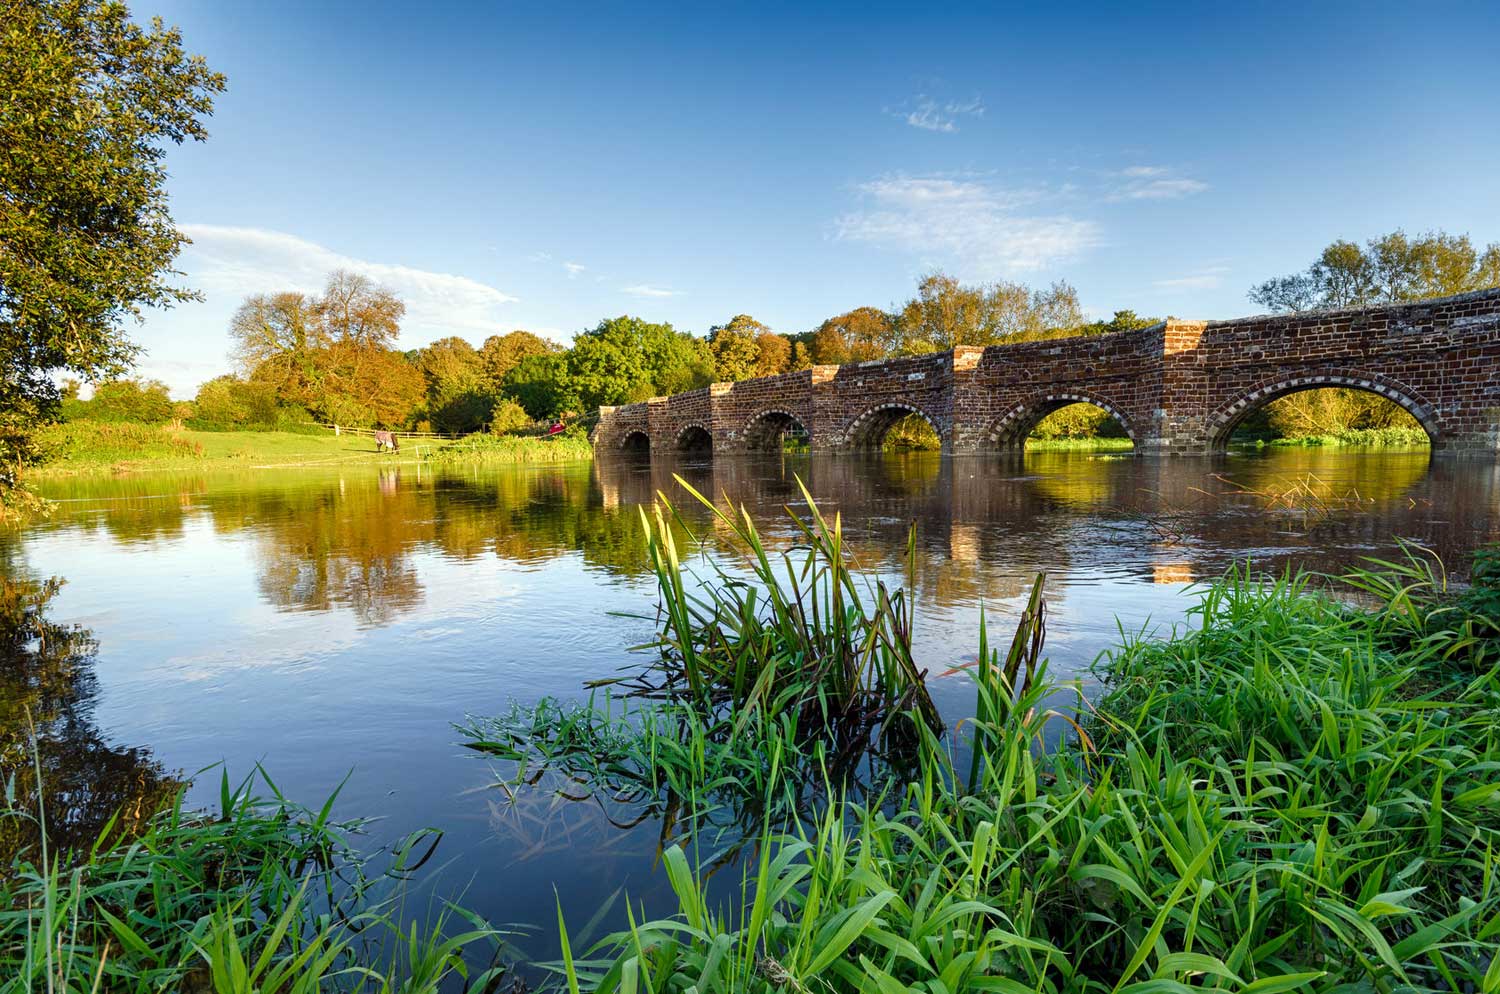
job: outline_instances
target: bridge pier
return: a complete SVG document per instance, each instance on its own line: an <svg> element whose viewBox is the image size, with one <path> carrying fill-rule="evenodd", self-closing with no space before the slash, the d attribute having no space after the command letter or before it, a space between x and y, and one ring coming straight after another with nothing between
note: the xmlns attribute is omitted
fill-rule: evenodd
<svg viewBox="0 0 1500 994"><path fill-rule="evenodd" d="M805 437L815 453L876 449L891 424L914 413L932 424L946 454L1016 451L1039 420L1062 406L1086 401L1117 418L1140 454L1198 454L1221 451L1239 422L1278 396L1319 386L1361 389L1389 398L1411 413L1439 450L1493 453L1500 449L1500 288L1440 299L1349 310L1272 315L1213 322L1170 319L1151 327L1105 335L984 347L962 346L943 353L831 366L707 387L638 404L601 408L595 447L609 451L646 442L653 455L692 449L722 454L777 450L787 430Z"/></svg>

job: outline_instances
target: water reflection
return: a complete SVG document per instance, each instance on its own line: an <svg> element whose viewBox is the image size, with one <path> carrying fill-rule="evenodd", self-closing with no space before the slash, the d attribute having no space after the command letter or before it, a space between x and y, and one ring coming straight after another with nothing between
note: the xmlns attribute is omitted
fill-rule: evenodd
<svg viewBox="0 0 1500 994"><path fill-rule="evenodd" d="M9 866L14 853L24 849L32 860L39 860L39 827L44 822L52 851L86 848L96 842L118 812L109 838L132 835L181 784L143 749L117 747L106 742L92 720L92 704L98 688L93 669L98 646L89 630L55 622L48 617L50 603L61 588L61 581L31 579L8 548L0 550L0 687L0 782L14 792L13 809L27 816L0 817L0 871Z"/></svg>
<svg viewBox="0 0 1500 994"><path fill-rule="evenodd" d="M50 488L77 510L46 527L103 531L121 544L146 547L185 536L188 521L202 516L219 536L252 536L257 589L265 602L287 612L350 611L362 626L382 626L422 605L427 595L416 559L428 551L459 562L491 556L529 567L574 554L606 575L639 576L645 568L635 507L669 494L687 521L715 536L710 519L675 483L677 474L705 495L728 494L755 510L773 541L790 542L795 534L776 515L782 505L800 506L799 476L825 507L842 511L851 544L871 565L888 566L898 557L908 523L917 521L924 554L918 589L931 604L956 606L980 596L1018 597L1034 569L1123 571L1150 582L1176 582L1215 574L1233 557L1250 554L1269 567L1300 561L1329 569L1404 538L1432 547L1457 569L1474 545L1497 538L1495 464L1430 458L1426 451L1341 455L1315 450L1282 450L1266 455L1211 461L1042 454L1021 457L943 459L927 453L873 458L726 460L675 465L610 462L438 475L390 468L373 475L266 475L73 481Z"/></svg>

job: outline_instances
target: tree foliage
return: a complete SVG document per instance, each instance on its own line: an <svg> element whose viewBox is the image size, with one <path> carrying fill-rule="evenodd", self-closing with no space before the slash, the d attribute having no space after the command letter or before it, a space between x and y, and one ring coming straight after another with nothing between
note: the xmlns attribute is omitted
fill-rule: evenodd
<svg viewBox="0 0 1500 994"><path fill-rule="evenodd" d="M1252 301L1275 312L1293 312L1322 308L1345 308L1426 299L1500 286L1500 244L1491 244L1481 253L1466 235L1452 235L1437 230L1414 238L1399 230L1367 241L1364 247L1341 239L1328 245L1314 262L1301 272L1269 279L1251 288L1249 296Z"/></svg>
<svg viewBox="0 0 1500 994"><path fill-rule="evenodd" d="M36 456L32 431L55 416L60 396L53 374L65 370L92 382L122 375L138 353L121 326L145 307L167 306L193 296L172 283L172 263L186 238L176 229L168 210L164 158L167 146L205 139L213 95L224 90L225 78L183 50L181 34L154 19L147 28L131 22L125 6L106 0L0 0L0 465L0 491L16 485L22 466Z"/></svg>

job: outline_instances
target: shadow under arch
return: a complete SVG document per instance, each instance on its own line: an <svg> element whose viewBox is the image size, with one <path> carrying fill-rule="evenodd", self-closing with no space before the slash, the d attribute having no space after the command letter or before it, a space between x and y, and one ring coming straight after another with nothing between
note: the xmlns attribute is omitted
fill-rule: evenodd
<svg viewBox="0 0 1500 994"><path fill-rule="evenodd" d="M637 458L649 458L651 450L651 444L649 436L642 430L633 430L626 433L621 439L618 446L618 451L628 457Z"/></svg>
<svg viewBox="0 0 1500 994"><path fill-rule="evenodd" d="M1117 421L1133 445L1139 446L1139 442L1135 427L1116 405L1097 395L1086 391L1071 390L1050 392L1027 400L1017 405L994 422L985 435L986 443L1006 451L1024 449L1026 439L1043 419L1058 410L1076 404L1087 404L1103 410Z"/></svg>
<svg viewBox="0 0 1500 994"><path fill-rule="evenodd" d="M927 422L937 436L946 445L947 433L939 420L917 405L904 402L887 402L870 407L851 421L843 434L845 448L860 451L879 450L889 429L912 415L917 415Z"/></svg>
<svg viewBox="0 0 1500 994"><path fill-rule="evenodd" d="M1324 388L1339 388L1357 390L1378 395L1394 402L1410 414L1427 435L1432 449L1440 448L1445 438L1433 407L1421 399L1415 391L1385 376L1345 370L1328 370L1291 376L1284 375L1265 381L1216 409L1208 418L1209 449L1216 452L1225 450L1235 429L1250 415L1278 398L1303 391Z"/></svg>
<svg viewBox="0 0 1500 994"><path fill-rule="evenodd" d="M785 438L790 435L806 440L810 437L804 420L797 415L783 409L768 409L755 414L746 423L742 433L746 452L781 452Z"/></svg>
<svg viewBox="0 0 1500 994"><path fill-rule="evenodd" d="M675 448L680 455L710 456L713 451L713 437L708 428L700 422L689 422L676 433Z"/></svg>

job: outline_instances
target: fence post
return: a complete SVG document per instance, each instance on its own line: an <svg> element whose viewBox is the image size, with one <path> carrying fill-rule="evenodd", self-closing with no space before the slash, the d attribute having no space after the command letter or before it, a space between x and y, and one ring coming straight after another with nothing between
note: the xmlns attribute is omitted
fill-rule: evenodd
<svg viewBox="0 0 1500 994"><path fill-rule="evenodd" d="M340 437L340 430L339 426L335 423L334 428L336 437Z"/></svg>

